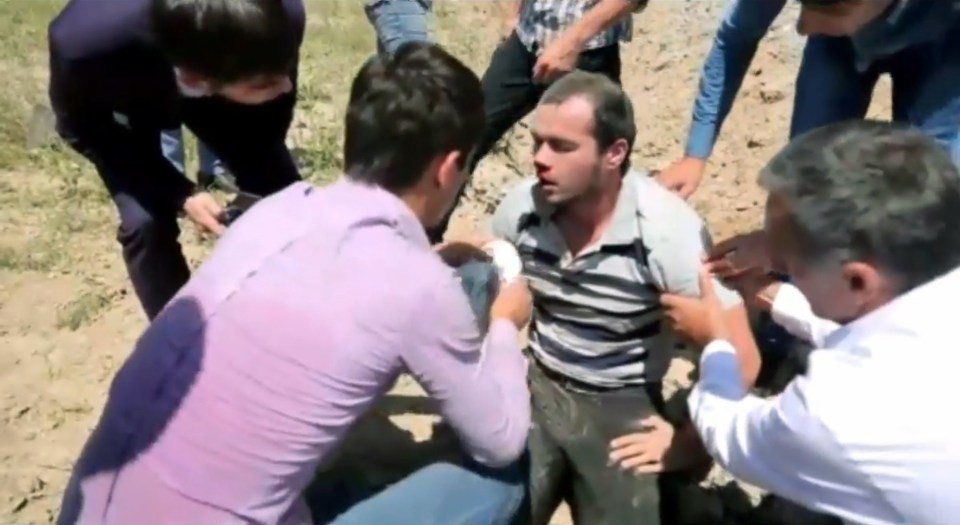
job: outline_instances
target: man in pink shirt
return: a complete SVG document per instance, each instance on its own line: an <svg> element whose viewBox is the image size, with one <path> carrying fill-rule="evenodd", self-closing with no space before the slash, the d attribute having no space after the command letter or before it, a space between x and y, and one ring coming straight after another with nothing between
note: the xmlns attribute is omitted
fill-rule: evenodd
<svg viewBox="0 0 960 525"><path fill-rule="evenodd" d="M65 495L58 524L312 524L302 493L318 467L361 414L387 392L401 373L411 373L431 396L473 460L468 466L435 463L325 523L340 525L412 524L479 525L508 523L522 499L523 470L520 466L530 423L529 395L517 331L530 317L530 297L524 280L502 286L489 311L489 326L484 336L453 269L431 249L423 228L439 222L466 179L464 167L483 127L483 98L479 80L466 66L434 44L415 43L365 64L354 80L345 125L344 178L325 189L299 182L255 205L227 231L210 257L151 324L113 380L104 412L78 460Z"/></svg>

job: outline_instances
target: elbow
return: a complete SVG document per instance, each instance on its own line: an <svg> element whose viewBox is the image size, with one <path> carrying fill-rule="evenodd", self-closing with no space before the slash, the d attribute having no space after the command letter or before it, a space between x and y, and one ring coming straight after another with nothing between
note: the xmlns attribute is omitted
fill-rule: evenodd
<svg viewBox="0 0 960 525"><path fill-rule="evenodd" d="M494 446L482 447L476 447L471 451L471 455L476 462L489 467L498 468L505 467L519 460L527 449L527 432L511 432L511 435L505 437L497 442Z"/></svg>
<svg viewBox="0 0 960 525"><path fill-rule="evenodd" d="M480 464L490 467L497 468L505 467L519 460L526 453L527 442L530 426L530 413L528 407L521 416L507 422L498 430L482 442L471 443L468 447L471 457Z"/></svg>

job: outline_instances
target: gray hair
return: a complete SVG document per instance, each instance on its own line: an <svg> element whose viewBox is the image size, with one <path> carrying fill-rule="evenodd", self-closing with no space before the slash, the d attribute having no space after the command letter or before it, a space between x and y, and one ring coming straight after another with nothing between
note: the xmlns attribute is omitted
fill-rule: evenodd
<svg viewBox="0 0 960 525"><path fill-rule="evenodd" d="M868 262L891 274L905 291L941 276L960 265L960 174L945 150L931 139L917 132L887 123L859 120L826 126L795 139L773 158L760 174L760 185L782 200L788 210L787 220L799 255L812 264L828 260Z"/></svg>
<svg viewBox="0 0 960 525"><path fill-rule="evenodd" d="M618 140L622 139L627 142L628 151L632 149L636 136L636 126L632 103L620 85L604 75L580 70L574 70L558 79L547 88L541 97L539 104L560 104L574 97L582 97L589 101L593 107L593 135L601 151L605 150ZM624 173L629 169L629 153L621 166Z"/></svg>

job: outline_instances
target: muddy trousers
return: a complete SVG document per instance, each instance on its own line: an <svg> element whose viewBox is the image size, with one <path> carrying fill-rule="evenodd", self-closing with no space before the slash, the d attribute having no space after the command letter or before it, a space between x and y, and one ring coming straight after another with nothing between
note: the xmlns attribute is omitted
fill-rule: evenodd
<svg viewBox="0 0 960 525"><path fill-rule="evenodd" d="M576 525L651 525L672 524L672 501L662 501L663 483L658 475L636 475L608 463L609 442L616 437L638 430L638 422L648 416L663 412L659 384L608 390L591 389L583 385L577 385L544 368L532 359L529 371L533 422L529 438L530 472L528 501L523 506L516 525L547 525L562 500L568 502Z"/></svg>
<svg viewBox="0 0 960 525"><path fill-rule="evenodd" d="M547 86L533 82L532 72L540 50L528 49L514 32L497 47L481 80L484 97L485 129L468 167L471 174L477 165L512 127L534 109ZM577 61L577 69L605 75L619 84L621 73L620 49L618 44L584 51ZM456 206L456 202L440 224L427 230L428 236L434 245L442 240ZM466 188L466 184L457 197L458 203Z"/></svg>

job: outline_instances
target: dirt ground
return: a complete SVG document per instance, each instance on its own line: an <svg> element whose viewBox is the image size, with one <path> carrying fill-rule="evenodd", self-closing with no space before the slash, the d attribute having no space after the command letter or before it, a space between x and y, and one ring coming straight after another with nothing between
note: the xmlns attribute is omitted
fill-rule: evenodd
<svg viewBox="0 0 960 525"><path fill-rule="evenodd" d="M114 212L90 165L50 138L32 117L35 104L45 104L46 63L45 26L64 0L0 0L0 35L5 51L0 58L4 86L0 98L0 347L0 505L0 523L47 523L54 519L70 467L100 412L109 382L146 323L131 292L116 243ZM762 43L712 159L707 178L693 200L719 238L757 226L763 196L754 183L759 168L786 140L794 79L803 42L793 31L794 12L789 8ZM682 153L699 71L723 8L722 0L662 0L636 16L635 39L623 49L624 84L635 104L639 133L632 159L636 167L662 169ZM320 184L333 178L339 161L340 127L349 80L362 60L374 50L371 32L357 1L344 0L309 0L309 27L301 64L301 101L291 139L306 174ZM403 471L434 458L437 450L450 451L451 437L433 433L437 419L413 382L404 378L395 388L393 397L355 429L339 462L329 468L340 470L353 459L350 476L372 485L389 482ZM482 74L497 39L496 3L438 0L434 30L438 39ZM471 231L489 215L502 193L530 168L526 131L518 127L501 150L482 163L472 191L457 213L452 235ZM212 243L200 240L188 226L182 239L194 263L199 263ZM890 101L883 85L872 114L887 116ZM682 383L691 365L679 363L676 386ZM750 490L746 506L756 505L759 495ZM570 523L562 510L556 523Z"/></svg>

